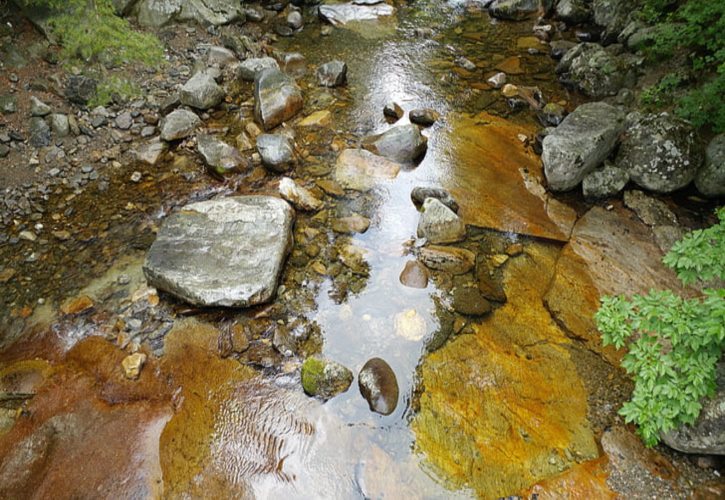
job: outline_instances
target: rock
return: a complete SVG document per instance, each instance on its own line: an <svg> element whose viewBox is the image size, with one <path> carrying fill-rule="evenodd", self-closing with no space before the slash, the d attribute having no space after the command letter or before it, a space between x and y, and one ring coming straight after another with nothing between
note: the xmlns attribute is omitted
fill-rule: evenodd
<svg viewBox="0 0 725 500"><path fill-rule="evenodd" d="M349 369L338 363L332 361L314 357L310 357L305 360L302 366L301 375L303 388L306 394L326 400L347 391L353 380L353 374Z"/></svg>
<svg viewBox="0 0 725 500"><path fill-rule="evenodd" d="M369 405L371 411L384 415L390 415L395 409L397 405L399 394L399 388L395 374L390 366L383 360L379 358L372 358L366 362L358 375L358 382L361 395L365 398Z"/></svg>
<svg viewBox="0 0 725 500"><path fill-rule="evenodd" d="M326 110L320 110L322 111L317 111L309 115L302 120L297 124L300 127L328 127L331 122L331 115L330 111Z"/></svg>
<svg viewBox="0 0 725 500"><path fill-rule="evenodd" d="M567 113L565 108L559 104L555 103L547 103L539 113L538 115L541 122L544 126L553 126L555 127L561 124Z"/></svg>
<svg viewBox="0 0 725 500"><path fill-rule="evenodd" d="M295 212L286 202L278 198L263 196L241 196L188 204L170 215L161 228L147 255L143 270L149 284L194 305L213 307L247 307L268 302L274 297L285 258L292 246L292 227Z"/></svg>
<svg viewBox="0 0 725 500"><path fill-rule="evenodd" d="M711 197L721 197L725 196L725 134L721 134L712 139L706 150L704 165L695 178L695 184L697 188L704 196Z"/></svg>
<svg viewBox="0 0 725 500"><path fill-rule="evenodd" d="M61 312L66 315L73 315L82 313L88 311L94 307L94 302L89 296L85 295L80 295L69 300L63 303L60 308Z"/></svg>
<svg viewBox="0 0 725 500"><path fill-rule="evenodd" d="M371 152L376 154L398 162L413 162L420 159L427 152L427 138L420 133L420 129L415 125L409 124L407 125L395 126L384 133L366 138L363 142L363 147Z"/></svg>
<svg viewBox="0 0 725 500"><path fill-rule="evenodd" d="M347 80L347 66L345 62L337 60L322 64L317 71L317 78L319 86L330 87L338 87L346 84Z"/></svg>
<svg viewBox="0 0 725 500"><path fill-rule="evenodd" d="M458 204L448 191L442 188L428 187L416 187L411 192L411 198L415 205L421 205L429 198L435 198L455 213L458 213L459 208Z"/></svg>
<svg viewBox="0 0 725 500"><path fill-rule="evenodd" d="M351 216L335 219L332 223L332 230L338 233L349 234L357 233L361 234L366 232L370 225L370 219L356 214Z"/></svg>
<svg viewBox="0 0 725 500"><path fill-rule="evenodd" d="M70 133L70 126L68 116L64 114L56 113L52 113L48 118L49 123L52 130L56 137L67 137Z"/></svg>
<svg viewBox="0 0 725 500"><path fill-rule="evenodd" d="M704 398L701 412L693 425L684 425L674 430L662 434L662 439L668 446L684 453L708 455L725 455L725 363L720 362L717 367L717 390L713 397Z"/></svg>
<svg viewBox="0 0 725 500"><path fill-rule="evenodd" d="M138 378L141 370L147 358L146 354L137 352L126 357L122 361L122 367L124 371L125 377L128 379L134 380Z"/></svg>
<svg viewBox="0 0 725 500"><path fill-rule="evenodd" d="M549 43L551 50L551 57L554 59L559 60L563 58L570 50L577 46L577 44L573 42L566 40L555 40Z"/></svg>
<svg viewBox="0 0 725 500"><path fill-rule="evenodd" d="M489 7L489 11L493 17L510 20L521 20L543 9L540 0L494 0Z"/></svg>
<svg viewBox="0 0 725 500"><path fill-rule="evenodd" d="M619 34L623 31L631 18L633 11L631 7L631 3L627 0L592 0L593 19L596 24L604 28L600 36L602 43L607 44L615 43Z"/></svg>
<svg viewBox="0 0 725 500"><path fill-rule="evenodd" d="M423 289L428 287L428 271L423 265L416 261L408 261L401 273L399 280L405 286L412 288L416 288Z"/></svg>
<svg viewBox="0 0 725 500"><path fill-rule="evenodd" d="M457 242L463 240L466 234L466 230L465 226L459 217L452 210L435 198L428 198L424 202L417 229L417 234L419 238L425 238L431 243L436 244Z"/></svg>
<svg viewBox="0 0 725 500"><path fill-rule="evenodd" d="M624 193L623 201L626 207L634 211L642 222L651 227L671 225L677 225L678 221L676 215L670 209L665 202L638 190L629 190Z"/></svg>
<svg viewBox="0 0 725 500"><path fill-rule="evenodd" d="M433 245L420 249L419 258L424 265L430 269L448 272L452 274L464 274L470 271L475 265L475 254L468 250L454 247L440 246Z"/></svg>
<svg viewBox="0 0 725 500"><path fill-rule="evenodd" d="M114 122L117 128L122 130L126 130L130 129L133 124L133 118L130 112L126 111L126 112L121 113L115 118Z"/></svg>
<svg viewBox="0 0 725 500"><path fill-rule="evenodd" d="M240 3L234 0L139 0L131 11L136 14L140 26L158 28L173 22L180 22L193 21L205 26L213 25L218 26L227 24L245 18Z"/></svg>
<svg viewBox="0 0 725 500"><path fill-rule="evenodd" d="M369 21L376 20L380 17L391 16L395 11L394 7L385 3L381 3L376 5L357 5L353 3L342 3L340 4L324 4L319 6L319 15L321 19L335 26L344 25L352 21Z"/></svg>
<svg viewBox="0 0 725 500"><path fill-rule="evenodd" d="M394 102L390 102L384 106L383 111L384 116L396 121L400 119L404 116L405 112L401 106Z"/></svg>
<svg viewBox="0 0 725 500"><path fill-rule="evenodd" d="M490 304L477 288L465 287L457 287L453 293L453 300L452 307L460 314L472 316L481 316L491 312L492 308Z"/></svg>
<svg viewBox="0 0 725 500"><path fill-rule="evenodd" d="M511 98L515 97L519 95L519 90L517 86L512 84L505 84L502 90L502 94L504 97Z"/></svg>
<svg viewBox="0 0 725 500"><path fill-rule="evenodd" d="M156 138L138 147L134 153L135 156L138 161L152 166L156 164L164 153L168 150L168 144Z"/></svg>
<svg viewBox="0 0 725 500"><path fill-rule="evenodd" d="M193 133L196 128L200 125L201 121L195 113L185 109L177 109L165 117L162 122L160 136L163 141L172 141L186 138Z"/></svg>
<svg viewBox="0 0 725 500"><path fill-rule="evenodd" d="M292 118L302 109L303 101L301 90L292 78L275 69L266 69L259 73L255 80L254 96L255 100L255 118L265 130L269 130Z"/></svg>
<svg viewBox="0 0 725 500"><path fill-rule="evenodd" d="M563 82L572 85L588 96L598 98L615 95L624 87L632 87L636 80L635 66L637 61L630 55L616 56L599 45L594 43L581 43L566 53L562 58L556 70Z"/></svg>
<svg viewBox="0 0 725 500"><path fill-rule="evenodd" d="M69 101L77 104L84 105L92 98L95 96L97 87L97 80L80 75L73 75L69 77L67 85L65 89L65 96Z"/></svg>
<svg viewBox="0 0 725 500"><path fill-rule="evenodd" d="M215 173L222 176L231 172L239 171L244 169L248 166L247 162L242 156L237 149L220 140L213 136L204 134L197 137L197 150L207 167Z"/></svg>
<svg viewBox="0 0 725 500"><path fill-rule="evenodd" d="M202 110L206 110L215 107L222 101L225 96L225 92L216 82L209 72L204 71L196 74L189 79L181 88L179 96L181 104Z"/></svg>
<svg viewBox="0 0 725 500"><path fill-rule="evenodd" d="M345 149L338 157L335 169L335 179L342 187L359 191L368 191L381 181L396 178L402 166L398 163L394 162L365 150L359 149Z"/></svg>
<svg viewBox="0 0 725 500"><path fill-rule="evenodd" d="M289 202L296 208L303 211L319 211L323 206L323 202L318 198L309 190L296 184L293 180L287 177L283 177L280 181L279 186L279 192L282 197Z"/></svg>
<svg viewBox="0 0 725 500"><path fill-rule="evenodd" d="M610 154L616 145L618 137L624 126L624 113L617 108L601 102L595 102L582 105L564 119L561 125L544 138L542 157L546 178L552 191L566 191L575 187L592 171L600 165Z"/></svg>
<svg viewBox="0 0 725 500"><path fill-rule="evenodd" d="M213 46L209 48L206 56L208 65L213 66L217 66L224 69L225 67L235 63L238 61L233 51L223 46Z"/></svg>
<svg viewBox="0 0 725 500"><path fill-rule="evenodd" d="M50 145L51 141L51 132L50 128L44 119L40 117L34 117L30 119L29 132L29 144L34 147L45 147Z"/></svg>
<svg viewBox="0 0 725 500"><path fill-rule="evenodd" d="M693 180L702 162L702 156L693 127L688 123L667 113L645 115L628 128L624 135L615 161L618 167L627 170L633 182L646 189L661 193L670 193L686 186Z"/></svg>
<svg viewBox="0 0 725 500"><path fill-rule="evenodd" d="M296 161L293 141L288 136L280 134L262 134L257 137L256 146L262 160L264 166L273 172L278 173L284 173L289 171L293 168Z"/></svg>
<svg viewBox="0 0 725 500"><path fill-rule="evenodd" d="M500 89L506 84L507 80L507 76L504 72L499 72L492 76L486 81L495 89Z"/></svg>
<svg viewBox="0 0 725 500"><path fill-rule="evenodd" d="M494 278L492 270L487 263L481 262L476 269L476 277L479 291L484 298L497 302L503 303L507 301L507 297L501 281Z"/></svg>
<svg viewBox="0 0 725 500"><path fill-rule="evenodd" d="M601 199L615 196L622 191L629 181L629 174L624 170L615 166L606 161L603 167L592 172L583 179L582 185L584 197L588 199Z"/></svg>
<svg viewBox="0 0 725 500"><path fill-rule="evenodd" d="M303 26L303 19L302 14L298 11L291 11L287 16L286 20L287 24L290 28L294 30L300 30Z"/></svg>
<svg viewBox="0 0 725 500"><path fill-rule="evenodd" d="M411 341L419 341L423 339L427 332L427 325L423 316L414 309L409 309L395 315L394 320L394 327L396 335Z"/></svg>
<svg viewBox="0 0 725 500"><path fill-rule="evenodd" d="M261 72L266 69L273 69L280 70L279 65L276 60L270 57L263 57L261 58L249 58L242 62L237 68L237 73L240 78L247 81L254 81Z"/></svg>
<svg viewBox="0 0 725 500"><path fill-rule="evenodd" d="M556 5L555 10L557 17L568 24L581 24L587 22L591 16L591 2L584 0L559 0Z"/></svg>
<svg viewBox="0 0 725 500"><path fill-rule="evenodd" d="M366 260L367 250L352 244L347 244L340 248L338 257L340 261L354 273L363 276L367 276L369 273L369 266Z"/></svg>
<svg viewBox="0 0 725 500"><path fill-rule="evenodd" d="M46 104L36 97L34 96L30 96L31 106L30 108L31 116L36 116L41 117L46 116L51 113L51 108Z"/></svg>
<svg viewBox="0 0 725 500"><path fill-rule="evenodd" d="M410 121L415 124L420 125L424 127L430 127L440 118L440 114L434 110L429 108L423 108L421 109L415 109L410 111L409 116Z"/></svg>
<svg viewBox="0 0 725 500"><path fill-rule="evenodd" d="M17 98L13 95L0 95L0 111L4 114L11 114L17 112Z"/></svg>

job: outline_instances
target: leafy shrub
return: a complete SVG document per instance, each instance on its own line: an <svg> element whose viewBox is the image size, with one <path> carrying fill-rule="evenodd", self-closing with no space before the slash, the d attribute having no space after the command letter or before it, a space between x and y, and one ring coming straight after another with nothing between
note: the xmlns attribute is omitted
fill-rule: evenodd
<svg viewBox="0 0 725 500"><path fill-rule="evenodd" d="M725 85L725 3L721 0L688 0L684 1L660 0L646 0L642 10L643 19L654 25L653 42L646 50L651 58L668 59L679 51L687 52L696 85L679 100L676 112L684 118L691 120L697 126L711 125L716 132L725 131L725 101L721 98Z"/></svg>
<svg viewBox="0 0 725 500"><path fill-rule="evenodd" d="M133 30L128 21L115 15L114 7L111 0L21 0L27 7L47 7L55 14L49 21L63 48L62 55L69 60L78 59L85 62L98 62L108 65L115 65L132 61L136 61L151 65L162 62L163 51L159 41L156 37Z"/></svg>
<svg viewBox="0 0 725 500"><path fill-rule="evenodd" d="M681 298L671 291L651 291L646 295L635 295L629 299L621 296L603 298L601 306L595 317L605 345L613 345L617 348L627 347L628 351L622 362L622 367L634 377L635 385L631 401L624 404L620 412L627 422L637 423L639 435L649 447L659 442L661 432L666 432L685 424L693 424L700 413L702 397L713 396L716 386L716 367L725 345L725 288L706 288L698 298ZM725 279L725 207L718 210L719 224L707 229L695 231L674 245L662 262L673 269L684 284Z"/></svg>

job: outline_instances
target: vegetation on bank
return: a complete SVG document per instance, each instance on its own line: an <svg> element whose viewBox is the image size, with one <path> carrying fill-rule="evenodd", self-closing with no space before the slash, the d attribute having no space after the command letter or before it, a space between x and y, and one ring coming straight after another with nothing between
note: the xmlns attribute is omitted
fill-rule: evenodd
<svg viewBox="0 0 725 500"><path fill-rule="evenodd" d="M653 291L646 295L605 297L595 319L605 344L629 350L622 360L622 367L634 377L635 385L631 400L619 411L628 423L634 422L643 441L649 446L657 445L661 434L685 424L693 424L702 410L702 398L714 395L716 387L716 368L725 347L725 288L702 288L702 295L694 298L684 298L669 290ZM674 245L662 262L674 270L685 285L699 283L703 285L725 279L725 207L718 209L719 224L707 229L694 231Z"/></svg>
<svg viewBox="0 0 725 500"><path fill-rule="evenodd" d="M645 0L642 12L642 19L653 26L645 52L652 61L666 61L679 54L687 58L687 66L664 76L657 84L645 90L642 95L642 104L657 107L674 104L678 115L689 120L697 127L710 126L716 132L725 132L725 34L725 3L721 0Z"/></svg>

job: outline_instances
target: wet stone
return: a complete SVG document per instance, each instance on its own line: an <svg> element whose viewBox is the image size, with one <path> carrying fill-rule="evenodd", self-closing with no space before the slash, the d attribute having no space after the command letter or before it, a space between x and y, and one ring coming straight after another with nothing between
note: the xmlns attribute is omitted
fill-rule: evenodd
<svg viewBox="0 0 725 500"><path fill-rule="evenodd" d="M363 147L373 153L398 162L413 162L423 157L427 150L427 138L421 134L420 129L414 124L395 126L384 133L366 138L363 142Z"/></svg>
<svg viewBox="0 0 725 500"><path fill-rule="evenodd" d="M383 111L384 116L388 118L396 121L400 119L404 116L405 112L401 106L394 102L390 102L384 106Z"/></svg>
<svg viewBox="0 0 725 500"><path fill-rule="evenodd" d="M346 149L338 157L335 169L335 179L342 187L359 191L368 191L382 181L393 179L398 175L401 165L365 150L357 149Z"/></svg>
<svg viewBox="0 0 725 500"><path fill-rule="evenodd" d="M370 220L367 218L356 214L351 216L337 219L332 222L332 227L333 231L344 234L365 233L368 229L370 225Z"/></svg>
<svg viewBox="0 0 725 500"><path fill-rule="evenodd" d="M477 288L465 287L457 287L453 293L453 308L461 314L472 316L480 316L491 312L491 305Z"/></svg>
<svg viewBox="0 0 725 500"><path fill-rule="evenodd" d="M436 270L449 272L453 274L464 274L471 270L475 265L475 254L468 250L454 247L440 246L428 246L420 250L419 257L421 261L426 267Z"/></svg>
<svg viewBox="0 0 725 500"><path fill-rule="evenodd" d="M459 208L458 204L448 191L442 188L428 187L415 187L411 193L411 198L416 205L423 205L426 199L433 198L438 200L455 213L458 213Z"/></svg>
<svg viewBox="0 0 725 500"><path fill-rule="evenodd" d="M192 134L196 128L200 125L201 121L195 113L185 109L177 109L165 117L162 123L161 130L161 139L168 141L172 141L185 138Z"/></svg>
<svg viewBox="0 0 725 500"><path fill-rule="evenodd" d="M256 120L266 130L270 130L283 122L291 119L302 109L303 103L302 93L293 78L276 69L267 69L260 72L255 79L255 87L254 92L255 104L254 111Z"/></svg>
<svg viewBox="0 0 725 500"><path fill-rule="evenodd" d="M424 127L428 127L432 126L435 122L439 120L440 114L436 111L427 107L422 109L415 109L410 111L409 116L410 121L415 124L420 125Z"/></svg>
<svg viewBox="0 0 725 500"><path fill-rule="evenodd" d="M222 175L243 169L247 166L247 162L241 155L237 149L210 135L201 135L197 137L197 150L202 157L207 167L216 174Z"/></svg>
<svg viewBox="0 0 725 500"><path fill-rule="evenodd" d="M200 72L187 81L181 89L180 94L180 100L181 104L202 110L207 110L217 105L223 100L225 93L221 87L216 82L209 72Z"/></svg>
<svg viewBox="0 0 725 500"><path fill-rule="evenodd" d="M347 80L347 66L345 62L336 60L324 64L317 69L317 77L319 85L325 87L337 87L346 84Z"/></svg>
<svg viewBox="0 0 725 500"><path fill-rule="evenodd" d="M428 271L423 265L416 261L408 261L402 271L399 280L406 287L423 289L427 287L428 283Z"/></svg>
<svg viewBox="0 0 725 500"><path fill-rule="evenodd" d="M122 367L124 371L125 376L129 379L134 380L138 378L141 370L146 360L146 354L142 353L135 353L128 356L122 360Z"/></svg>
<svg viewBox="0 0 725 500"><path fill-rule="evenodd" d="M289 171L294 167L295 161L295 157L293 141L287 135L277 134L262 134L257 137L256 146L262 160L263 165L272 172L279 173L284 173Z"/></svg>
<svg viewBox="0 0 725 500"><path fill-rule="evenodd" d="M291 229L295 213L286 202L277 198L262 196L242 196L189 204L175 212L165 221L148 253L143 270L150 286L154 286L194 305L203 306L246 307L270 301L274 297L284 261L292 245Z"/></svg>
<svg viewBox="0 0 725 500"><path fill-rule="evenodd" d="M365 398L371 411L384 415L389 415L395 411L399 396L399 389L396 376L389 364L380 358L372 358L366 362L358 375L358 382L361 395Z"/></svg>
<svg viewBox="0 0 725 500"><path fill-rule="evenodd" d="M315 211L320 210L323 206L323 202L318 198L309 190L299 185L294 181L287 177L280 179L279 190L281 196L299 210L306 211Z"/></svg>
<svg viewBox="0 0 725 500"><path fill-rule="evenodd" d="M152 166L156 164L168 148L167 143L162 141L158 139L143 144L136 149L134 153L137 160Z"/></svg>
<svg viewBox="0 0 725 500"><path fill-rule="evenodd" d="M303 388L306 394L320 398L324 400L330 399L335 396L348 390L353 380L353 374L348 368L336 362L314 357L306 359L303 363L301 375Z"/></svg>
<svg viewBox="0 0 725 500"><path fill-rule="evenodd" d="M238 77L247 81L254 81L261 72L266 69L275 69L279 70L279 65L276 60L270 57L265 57L261 58L249 58L242 62L237 69Z"/></svg>
<svg viewBox="0 0 725 500"><path fill-rule="evenodd" d="M425 238L431 243L436 244L457 242L463 240L466 234L466 230L465 226L459 217L449 208L435 198L427 198L424 203L417 230L418 237Z"/></svg>

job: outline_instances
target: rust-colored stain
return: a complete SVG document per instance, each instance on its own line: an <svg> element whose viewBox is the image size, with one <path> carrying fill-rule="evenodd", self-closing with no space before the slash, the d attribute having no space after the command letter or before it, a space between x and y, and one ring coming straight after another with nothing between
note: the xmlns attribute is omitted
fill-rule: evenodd
<svg viewBox="0 0 725 500"><path fill-rule="evenodd" d="M543 500L588 500L592 499L603 500L619 498L617 494L610 489L607 483L608 476L608 457L604 456L597 459L588 461L574 466L560 475L541 481L520 495L524 498Z"/></svg>

